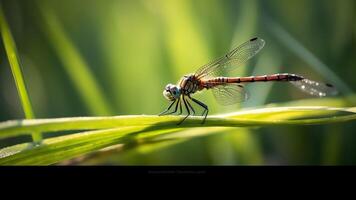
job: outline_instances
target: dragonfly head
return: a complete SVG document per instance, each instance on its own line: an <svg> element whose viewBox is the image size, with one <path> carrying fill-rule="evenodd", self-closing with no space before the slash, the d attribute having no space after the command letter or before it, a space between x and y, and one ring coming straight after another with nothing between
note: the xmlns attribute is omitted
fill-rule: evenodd
<svg viewBox="0 0 356 200"><path fill-rule="evenodd" d="M179 98L181 93L180 91L180 87L177 86L172 84L168 84L165 88L163 92L164 97L170 101L173 101Z"/></svg>

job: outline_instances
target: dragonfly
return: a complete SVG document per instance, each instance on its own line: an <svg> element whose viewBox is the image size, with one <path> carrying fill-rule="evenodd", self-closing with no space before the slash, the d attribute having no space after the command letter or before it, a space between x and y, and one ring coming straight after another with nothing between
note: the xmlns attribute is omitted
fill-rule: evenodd
<svg viewBox="0 0 356 200"><path fill-rule="evenodd" d="M178 125L182 123L191 115L195 115L195 111L191 103L193 103L203 108L202 116L204 116L202 123L204 124L209 112L208 106L204 103L192 97L193 94L204 89L208 90L212 90L214 96L218 103L222 105L230 105L241 102L246 101L249 97L248 93L245 89L244 84L256 82L288 82L305 92L311 95L321 97L329 95L335 95L337 92L334 86L328 83L322 83L307 79L302 76L290 73L280 73L268 75L263 75L243 77L226 77L222 75L225 73L234 70L256 55L265 45L265 41L260 38L256 37L238 46L223 56L211 62L200 67L195 73L184 75L176 85L172 84L167 84L163 91L163 96L171 102L167 109L160 113L159 116L177 113L179 107L179 111L178 115L182 114L182 107L185 107L187 114L178 124ZM174 109L170 111L173 107Z"/></svg>

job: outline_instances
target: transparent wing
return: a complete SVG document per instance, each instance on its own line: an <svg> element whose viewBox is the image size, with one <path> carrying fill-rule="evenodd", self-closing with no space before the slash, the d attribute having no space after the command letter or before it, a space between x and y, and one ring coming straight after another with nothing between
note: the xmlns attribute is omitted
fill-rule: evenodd
<svg viewBox="0 0 356 200"><path fill-rule="evenodd" d="M292 84L303 91L312 95L321 97L329 95L335 95L337 94L337 90L330 84L321 83L314 81L306 79L303 79L299 81L291 81Z"/></svg>
<svg viewBox="0 0 356 200"><path fill-rule="evenodd" d="M235 48L225 55L203 66L197 70L195 74L197 78L210 77L215 76L224 72L231 71L235 69L239 66L244 63L255 55L264 47L265 43L264 39L258 38L254 38L246 42Z"/></svg>
<svg viewBox="0 0 356 200"><path fill-rule="evenodd" d="M231 105L240 102L242 102L248 99L248 93L247 93L242 85L232 84L228 84L224 85L220 85L212 88L213 94L218 103L222 105Z"/></svg>

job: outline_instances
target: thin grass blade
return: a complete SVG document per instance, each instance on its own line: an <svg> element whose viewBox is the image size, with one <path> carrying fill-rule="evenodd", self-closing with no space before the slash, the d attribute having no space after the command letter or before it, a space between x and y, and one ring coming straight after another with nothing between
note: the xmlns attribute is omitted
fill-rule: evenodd
<svg viewBox="0 0 356 200"><path fill-rule="evenodd" d="M8 24L5 17L1 4L0 5L0 27L2 39L4 44L6 53L10 64L11 69L16 85L17 90L19 95L21 104L24 111L25 117L27 119L34 119L35 115L33 111L30 99L27 91L25 82L21 68L19 56L15 43ZM42 137L40 132L32 132L32 137L34 142L41 142Z"/></svg>

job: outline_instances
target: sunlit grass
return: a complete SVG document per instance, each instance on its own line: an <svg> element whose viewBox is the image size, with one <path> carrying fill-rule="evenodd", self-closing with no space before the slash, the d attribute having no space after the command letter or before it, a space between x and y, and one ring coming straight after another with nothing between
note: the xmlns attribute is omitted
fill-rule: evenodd
<svg viewBox="0 0 356 200"><path fill-rule="evenodd" d="M28 93L26 87L24 78L21 69L20 62L15 43L5 17L2 6L0 2L0 23L1 35L5 48L6 52L10 65L11 69L16 85L17 90L19 95L21 104L25 114L25 119L31 119L35 118L35 114L34 114ZM32 137L35 142L39 142L42 138L41 133L31 131Z"/></svg>
<svg viewBox="0 0 356 200"><path fill-rule="evenodd" d="M70 130L90 130L84 132L45 139L40 146L35 146L29 143L16 145L0 150L0 164L7 165L44 165L51 164L75 157L80 155L98 150L102 148L117 144L138 143L144 143L155 138L156 142L160 137L164 142L167 138L167 135L173 133L180 138L189 138L196 135L195 131L179 133L183 130L187 130L190 128L199 127L206 130L199 134L200 136L208 134L214 130L208 127L256 127L277 126L287 125L291 126L302 125L314 125L338 123L356 120L356 107L344 108L316 107L275 107L277 108L260 109L208 117L205 124L201 125L202 117L189 117L183 125L177 126L177 122L182 118L179 116L127 116L105 117L83 117L48 119L24 120L16 120L0 123L0 138L13 137L26 134L31 131L52 132ZM294 113L306 112L306 114L301 120ZM316 112L312 116L308 117L308 112ZM276 115L276 113L283 113L283 115Z"/></svg>

